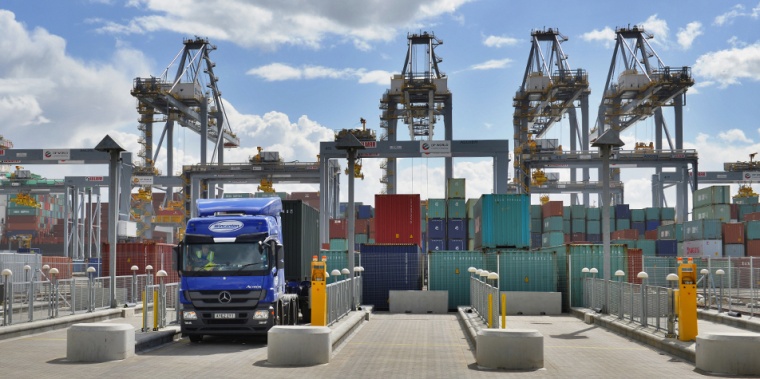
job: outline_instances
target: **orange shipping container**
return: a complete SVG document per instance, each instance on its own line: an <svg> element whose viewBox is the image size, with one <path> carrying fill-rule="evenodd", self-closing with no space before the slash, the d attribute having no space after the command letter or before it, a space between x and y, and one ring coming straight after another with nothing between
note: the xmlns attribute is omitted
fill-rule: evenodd
<svg viewBox="0 0 760 379"><path fill-rule="evenodd" d="M650 240L657 240L658 238L658 232L655 228L654 230L646 231L645 234L645 239Z"/></svg>
<svg viewBox="0 0 760 379"><path fill-rule="evenodd" d="M747 240L746 242L746 246L745 255L748 257L760 257L760 240Z"/></svg>
<svg viewBox="0 0 760 379"><path fill-rule="evenodd" d="M42 262L43 266L47 264L51 268L55 268L59 270L58 279L70 279L72 276L73 266L72 259L68 257L50 256L42 256ZM47 273L48 277L51 276Z"/></svg>
<svg viewBox="0 0 760 379"><path fill-rule="evenodd" d="M744 223L723 223L722 226L723 244L744 244L745 236L745 228Z"/></svg>
<svg viewBox="0 0 760 379"><path fill-rule="evenodd" d="M749 213L744 215L744 221L756 221L760 220L760 212L755 212L753 213Z"/></svg>
<svg viewBox="0 0 760 379"><path fill-rule="evenodd" d="M642 260L643 250L641 249L627 249L628 271L628 283L641 284L642 280L637 277L637 274L643 270L643 264Z"/></svg>
<svg viewBox="0 0 760 379"><path fill-rule="evenodd" d="M542 205L542 216L543 218L559 216L563 216L563 210L564 210L562 201L550 201Z"/></svg>

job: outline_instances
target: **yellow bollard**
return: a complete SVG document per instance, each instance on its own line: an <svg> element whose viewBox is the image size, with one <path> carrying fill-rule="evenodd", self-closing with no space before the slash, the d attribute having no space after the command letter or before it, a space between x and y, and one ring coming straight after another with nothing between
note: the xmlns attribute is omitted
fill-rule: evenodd
<svg viewBox="0 0 760 379"><path fill-rule="evenodd" d="M327 305L326 282L326 256L323 256L323 261L317 261L317 257L313 255L313 260L311 264L312 271L311 275L312 279L310 299L311 305L311 326L327 326Z"/></svg>
<svg viewBox="0 0 760 379"><path fill-rule="evenodd" d="M492 328L493 324L493 294L488 293L488 328Z"/></svg>
<svg viewBox="0 0 760 379"><path fill-rule="evenodd" d="M678 339L681 341L695 341L698 334L696 297L697 289L697 275L696 264L694 264L692 258L688 258L688 263L683 263L679 257L678 277L679 275L679 286L675 296L676 307L678 318Z"/></svg>
<svg viewBox="0 0 760 379"><path fill-rule="evenodd" d="M142 310L143 321L142 324L142 331L145 332L147 328L147 305L146 292L144 289L142 292L143 305Z"/></svg>
<svg viewBox="0 0 760 379"><path fill-rule="evenodd" d="M504 329L506 328L506 294L501 294L501 328Z"/></svg>
<svg viewBox="0 0 760 379"><path fill-rule="evenodd" d="M153 329L154 331L158 331L158 322L159 318L158 313L160 309L157 299L158 299L158 290L154 288L153 295Z"/></svg>

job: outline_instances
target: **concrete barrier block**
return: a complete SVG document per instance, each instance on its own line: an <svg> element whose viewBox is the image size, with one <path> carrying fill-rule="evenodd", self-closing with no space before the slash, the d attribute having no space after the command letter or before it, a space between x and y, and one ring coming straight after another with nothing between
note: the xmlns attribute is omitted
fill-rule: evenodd
<svg viewBox="0 0 760 379"><path fill-rule="evenodd" d="M268 331L267 351L269 363L274 365L287 366L309 366L329 363L332 350L330 331L329 327L299 326L275 326Z"/></svg>
<svg viewBox="0 0 760 379"><path fill-rule="evenodd" d="M560 315L562 312L562 301L560 292L535 292L513 291L501 292L506 294L506 311L507 315Z"/></svg>
<svg viewBox="0 0 760 379"><path fill-rule="evenodd" d="M490 369L523 370L536 370L544 367L544 349L543 336L537 330L529 329L481 329L476 336L476 360L479 367Z"/></svg>
<svg viewBox="0 0 760 379"><path fill-rule="evenodd" d="M389 313L436 314L446 314L448 311L448 291L411 291L391 290L389 293Z"/></svg>
<svg viewBox="0 0 760 379"><path fill-rule="evenodd" d="M102 362L125 359L135 354L135 328L129 324L101 323L87 323L85 324L74 324L67 330L67 360L74 362Z"/></svg>
<svg viewBox="0 0 760 379"><path fill-rule="evenodd" d="M709 333L697 336L695 349L696 357L696 368L709 373L745 376L760 376L760 362L757 358L757 353L760 349L760 334L736 332L738 333Z"/></svg>

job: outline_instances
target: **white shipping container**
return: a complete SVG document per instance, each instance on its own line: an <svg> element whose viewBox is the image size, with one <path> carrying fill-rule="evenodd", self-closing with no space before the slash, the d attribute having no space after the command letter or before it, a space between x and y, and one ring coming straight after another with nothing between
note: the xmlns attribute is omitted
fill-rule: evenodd
<svg viewBox="0 0 760 379"><path fill-rule="evenodd" d="M137 226L136 222L131 221L119 220L117 226L117 237L137 237Z"/></svg>
<svg viewBox="0 0 760 379"><path fill-rule="evenodd" d="M696 258L701 257L723 257L723 247L722 240L697 240L693 241L683 241L683 256Z"/></svg>

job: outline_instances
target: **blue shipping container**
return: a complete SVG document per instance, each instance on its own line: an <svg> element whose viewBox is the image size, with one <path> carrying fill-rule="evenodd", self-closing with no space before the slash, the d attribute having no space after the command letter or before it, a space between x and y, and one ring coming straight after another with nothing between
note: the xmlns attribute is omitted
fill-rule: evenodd
<svg viewBox="0 0 760 379"><path fill-rule="evenodd" d="M462 251L466 250L466 241L461 239L449 239L447 245L447 250L454 251Z"/></svg>
<svg viewBox="0 0 760 379"><path fill-rule="evenodd" d="M628 204L618 204L614 206L614 210L615 214L614 215L616 219L630 219L631 217L630 209Z"/></svg>
<svg viewBox="0 0 760 379"><path fill-rule="evenodd" d="M366 304L373 304L377 310L389 310L388 298L390 290L422 290L422 261L423 257L418 246L413 244L395 245L388 244L376 245L367 244L362 246L361 263L364 268L363 277L362 302Z"/></svg>
<svg viewBox="0 0 760 379"><path fill-rule="evenodd" d="M677 240L655 240L656 248L656 256L677 256Z"/></svg>
<svg viewBox="0 0 760 379"><path fill-rule="evenodd" d="M357 218L360 219L369 219L373 217L373 209L371 205L362 205L357 208Z"/></svg>
<svg viewBox="0 0 760 379"><path fill-rule="evenodd" d="M531 233L531 248L537 248L541 247L542 243L542 233L532 232Z"/></svg>
<svg viewBox="0 0 760 379"><path fill-rule="evenodd" d="M440 218L429 218L428 221L427 234L429 239L446 239L446 227L445 220Z"/></svg>
<svg viewBox="0 0 760 379"><path fill-rule="evenodd" d="M467 229L466 227L467 223L466 219L449 219L447 229L448 239L456 239L467 240Z"/></svg>
<svg viewBox="0 0 760 379"><path fill-rule="evenodd" d="M631 229L634 229L638 231L639 235L643 235L645 233L646 229L646 223L643 221L635 221L631 223Z"/></svg>
<svg viewBox="0 0 760 379"><path fill-rule="evenodd" d="M660 224L660 221L658 220L649 220L645 222L646 227L645 231L657 230Z"/></svg>

